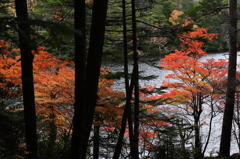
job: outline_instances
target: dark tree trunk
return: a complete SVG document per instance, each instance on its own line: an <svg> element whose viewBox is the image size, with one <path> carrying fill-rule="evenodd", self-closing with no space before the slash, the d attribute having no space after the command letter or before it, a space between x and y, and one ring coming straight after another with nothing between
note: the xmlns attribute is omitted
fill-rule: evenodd
<svg viewBox="0 0 240 159"><path fill-rule="evenodd" d="M135 2L135 0L132 0L132 24L133 46L133 50L134 68L133 78L134 80L134 117L134 128L133 143L131 144L132 148L132 158L134 159L138 159L139 157L138 151L139 152L138 146L139 134L139 76L138 59L137 44L136 27Z"/></svg>
<svg viewBox="0 0 240 159"><path fill-rule="evenodd" d="M212 122L215 115L214 109L213 98L212 96L210 100L211 104L210 103L211 107L211 115L209 123L209 127L207 139L205 143L205 145L202 152L202 156L200 157L204 158L204 155L210 140L212 129Z"/></svg>
<svg viewBox="0 0 240 159"><path fill-rule="evenodd" d="M18 22L18 29L20 50L21 56L22 78L23 100L24 106L24 110L25 132L25 138L27 147L27 151L31 152L27 155L27 158L37 158L37 144L36 123L36 119L35 100L34 95L33 74L33 64L32 66L34 56L31 52L30 37L30 26L28 22L28 18L27 5L26 0L15 0L16 11Z"/></svg>
<svg viewBox="0 0 240 159"><path fill-rule="evenodd" d="M93 142L94 140L93 151L93 159L99 159L99 142L100 138L99 134L100 126L94 125L94 137Z"/></svg>
<svg viewBox="0 0 240 159"><path fill-rule="evenodd" d="M199 118L196 118L195 121L195 131L194 129L195 133L195 148L194 152L195 150L194 154L194 158L197 159L201 158L201 151L200 136L200 132L198 122L199 124Z"/></svg>
<svg viewBox="0 0 240 159"><path fill-rule="evenodd" d="M82 132L80 133L84 133L84 138L81 142L80 149L80 157L81 159L85 159L88 145L88 141L92 126L95 109L96 104L97 102L98 82L100 74L101 60L102 62L103 46L104 43L105 27L107 10L108 0L94 0L93 5L92 18L90 36L90 41L87 62L86 75L87 97L86 114L86 118L82 121L81 122L85 121L85 126Z"/></svg>
<svg viewBox="0 0 240 159"><path fill-rule="evenodd" d="M133 85L132 87L133 81L131 81L131 86L129 86L129 81L128 64L128 55L127 38L127 28L126 11L126 1L124 0L122 0L122 14L123 20L122 18L123 26L123 32L124 54L124 69L125 77L124 75L125 81L125 87L127 103L126 106L127 112L126 114L128 122L129 137L130 145L130 152L132 156L133 154L133 135L132 116L131 103L133 87ZM118 152L120 153L122 144L122 139L121 141L118 146L119 146L119 148ZM123 137L124 133L121 133L122 137ZM126 125L124 126L123 124L124 128Z"/></svg>
<svg viewBox="0 0 240 159"><path fill-rule="evenodd" d="M228 76L227 89L226 98L226 102L223 120L222 131L220 146L220 155L224 156L228 156L230 155L230 151L231 135L232 123L234 107L235 96L236 78L236 74L237 44L237 0L230 0L230 6L229 10L230 18L229 39L230 48L229 53L229 59Z"/></svg>
<svg viewBox="0 0 240 159"><path fill-rule="evenodd" d="M80 147L88 146L83 144L82 140L83 141L85 137L83 132L85 125L84 125L86 117L86 46L85 25L85 0L74 0L75 13L74 14L74 26L75 30L79 31L80 33L81 34L75 33L75 100L74 109L73 128L72 139L71 143L70 158L73 159L78 159L80 158L80 154L84 153Z"/></svg>
<svg viewBox="0 0 240 159"><path fill-rule="evenodd" d="M86 63L86 53L85 30L85 0L75 0L75 29L81 31L81 33L75 35L75 65L76 69L75 78L75 108L74 106L73 133L71 147L71 155L70 155L72 159L85 159L87 151L89 135L90 135L97 98L98 81L100 73L102 54L104 40L105 28L106 16L108 0L95 0L93 4L92 23L91 28L90 39L90 43L87 61Z"/></svg>
<svg viewBox="0 0 240 159"><path fill-rule="evenodd" d="M49 116L50 121L49 126L50 131L49 129L48 145L47 154L47 158L53 158L54 156L53 151L54 153L53 148L55 147L55 143L57 138L57 127L55 123L55 121L54 106L52 105L49 107L51 108L51 112Z"/></svg>
<svg viewBox="0 0 240 159"><path fill-rule="evenodd" d="M197 159L201 158L202 154L201 153L202 145L201 147L200 133L200 129L199 124L200 118L202 111L202 94L200 93L199 92L196 96L195 102L196 101L195 105L194 109L195 107L194 114L194 121L195 129L194 127L195 135L195 145L194 143L195 147L194 158Z"/></svg>
<svg viewBox="0 0 240 159"><path fill-rule="evenodd" d="M131 145L133 137L132 124L131 103L133 86L132 83L133 83L132 81L129 87L129 82L128 65L128 61L127 42L127 35L126 16L126 1L124 0L122 0L122 6L123 24L123 38L124 48L123 52L124 56L124 73L125 83L126 99L126 103L124 111L122 118L121 128L120 131L114 154L113 159L118 159L120 156L124 134L126 129L126 124L128 118L129 131L130 143ZM133 149L131 147L131 155L132 153Z"/></svg>
<svg viewBox="0 0 240 159"><path fill-rule="evenodd" d="M119 158L121 151L122 143L124 135L126 128L127 117L128 118L129 118L129 114L132 115L130 114L131 108L131 98L132 100L131 96L127 96L127 99L122 118L121 127L117 143L116 145L114 154L113 159L119 159ZM132 80L129 88L129 92L132 92L133 88L133 83ZM128 123L131 124L133 123ZM128 122L130 122L129 120Z"/></svg>

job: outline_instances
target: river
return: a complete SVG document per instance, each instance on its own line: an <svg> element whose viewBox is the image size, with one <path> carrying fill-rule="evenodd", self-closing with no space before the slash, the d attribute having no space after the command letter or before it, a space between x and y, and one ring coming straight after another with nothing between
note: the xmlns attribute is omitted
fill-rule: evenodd
<svg viewBox="0 0 240 159"><path fill-rule="evenodd" d="M149 85L153 86L160 87L160 86L164 80L164 78L167 74L171 73L170 71L157 68L159 66L160 60L163 57L158 57L154 56L156 57L140 57L139 64L139 70L141 71L140 75L143 76L149 76L153 75L157 76L157 78L150 80L139 80L140 86ZM211 134L211 138L205 154L207 156L213 155L214 156L218 156L217 152L219 149L221 130L222 118L222 114L221 114L214 118L213 125L213 129ZM110 68L112 72L123 72L123 64L116 63L112 62L103 63L105 67L106 66ZM228 59L228 52L223 52L221 53L212 53L202 58L203 60L208 59L214 58L215 59ZM124 91L124 79L122 78L118 80L115 80L113 87L116 90L120 91ZM240 152L239 151L236 142L237 141L233 141L231 147L231 154ZM201 135L204 142L204 137L206 137L208 130L209 129L207 125L201 128ZM209 120L207 116L208 113L201 114L204 116L202 120L206 121L207 124L208 119ZM129 70L130 72L132 69L132 61L130 61ZM238 56L238 64L240 61L240 56ZM155 63L154 65L151 63ZM237 53L240 54L240 52ZM204 111L207 112L207 110Z"/></svg>
<svg viewBox="0 0 240 159"><path fill-rule="evenodd" d="M155 56L153 57L140 57L139 64L139 71L141 72L140 75L144 77L153 75L158 77L154 78L156 79L148 80L140 80L139 82L140 86L149 85L159 87L162 83L164 80L166 75L172 72L170 72L170 71L157 68L158 67L160 66L160 59L164 57ZM124 66L123 68L123 64L121 64L114 62L104 62L104 67L109 67L111 70L111 72L123 72ZM202 58L203 60L212 58L217 59L228 59L228 52L224 52L220 53L212 53ZM114 85L114 90L119 90L124 91L124 79L122 78L119 80L115 80ZM130 61L129 70L129 72L131 72L133 67L132 66L132 61ZM238 56L238 61L240 61L240 56Z"/></svg>

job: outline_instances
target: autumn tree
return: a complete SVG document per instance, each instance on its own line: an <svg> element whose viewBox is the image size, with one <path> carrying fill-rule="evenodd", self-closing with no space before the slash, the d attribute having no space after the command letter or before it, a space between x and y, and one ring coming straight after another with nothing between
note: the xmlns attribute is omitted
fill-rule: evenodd
<svg viewBox="0 0 240 159"><path fill-rule="evenodd" d="M40 152L39 156L51 158L56 156L56 154L66 154L66 145L69 141L69 139L64 140L64 136L70 136L70 130L72 126L72 122L73 112L72 108L74 100L73 98L74 82L74 69L70 67L74 67L73 63L66 60L62 61L55 58L50 54L44 50L44 47L38 47L38 50L33 52L35 56L34 61L34 76L36 85L35 87L37 115L42 120L38 121L39 123L39 129L43 129L45 133L40 133L41 143L39 140L39 152ZM65 150L60 153L57 147L57 143L62 143ZM54 149L50 149L54 147Z"/></svg>
<svg viewBox="0 0 240 159"><path fill-rule="evenodd" d="M36 111L38 116L39 144L39 157L46 158L60 157L59 158L68 156L68 151L71 131L73 123L74 87L75 82L74 75L74 63L67 60L60 60L54 57L46 51L44 47L38 47L37 51L31 51L35 55L33 66L35 88L36 100ZM101 68L100 72L101 76L99 80L96 112L94 121L94 125L106 129L112 129L116 127L120 127L120 122L123 109L117 106L122 102L124 96L124 92L114 91L111 87L114 80L109 80L103 77L111 71L107 68ZM0 57L1 61L0 67L1 71L1 82L0 89L2 94L6 100L10 100L21 97L21 73L20 56L15 54L21 50L17 49L8 49L8 42L1 41L2 56Z"/></svg>
<svg viewBox="0 0 240 159"><path fill-rule="evenodd" d="M227 71L227 61L222 59L217 61L213 59L208 59L202 62L201 57L206 56L206 52L201 49L204 43L194 39L199 38L207 40L211 40L217 35L213 34L209 34L206 29L200 28L196 28L196 30L191 32L187 32L180 35L180 38L182 42L181 49L182 50L178 50L162 59L160 60L162 61L161 65L164 69L172 71L173 73L166 76L167 79L174 79L163 82L163 86L168 86L169 92L162 94L162 98L169 98L173 105L179 105L182 109L187 115L192 117L194 127L195 139L194 148L195 154L195 158L198 158L204 155L202 152L202 146L200 138L200 123L201 115L204 109L204 104L210 101L208 99L214 100L218 100L219 88L221 80L225 78Z"/></svg>
<svg viewBox="0 0 240 159"><path fill-rule="evenodd" d="M59 150L50 148L56 147L56 141L59 141L66 131L66 134L70 132L72 121L72 109L73 101L74 74L74 70L68 66L74 67L72 63L66 60L65 61L61 61L53 57L49 53L44 50L44 47L39 47L36 51L32 51L35 57L33 67L35 89L36 99L36 112L38 116L38 123L39 137L41 140L38 142L39 146L39 156L49 157L53 157L54 152ZM21 56L19 55L20 49L10 49L7 42L2 41L2 52L0 68L1 72L1 84L0 86L1 94L4 98L3 102L11 108L12 106L4 102L10 100L14 101L19 100L21 101L22 93L21 95L22 90L21 75ZM18 103L15 101L14 105ZM48 146L43 145L47 143ZM46 151L48 155L45 154Z"/></svg>
<svg viewBox="0 0 240 159"><path fill-rule="evenodd" d="M0 61L0 97L1 103L0 110L1 126L0 135L1 133L0 142L0 158L9 158L24 157L26 152L23 139L24 137L24 122L22 104L21 99L22 95L22 91L21 87L22 85L21 78L21 70L20 55L14 59L11 54L14 54L14 50L9 50L9 43L5 41L0 41L0 48L1 52Z"/></svg>

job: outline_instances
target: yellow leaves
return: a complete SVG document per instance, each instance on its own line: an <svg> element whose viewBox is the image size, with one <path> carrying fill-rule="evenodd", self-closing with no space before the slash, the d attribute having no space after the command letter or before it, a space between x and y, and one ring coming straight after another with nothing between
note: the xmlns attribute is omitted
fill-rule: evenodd
<svg viewBox="0 0 240 159"><path fill-rule="evenodd" d="M181 11L176 10L172 11L171 15L170 13L169 22L170 22L174 25L178 25L181 24L181 27L187 26L188 25L194 23L191 19L190 17L179 17L184 14L183 13L182 11ZM193 29L199 28L198 27L197 25L193 25Z"/></svg>
<svg viewBox="0 0 240 159"><path fill-rule="evenodd" d="M176 25L180 23L178 20L179 20L179 16L183 14L183 12L181 11L176 10L172 11L172 13L170 15L169 22L170 22L174 25Z"/></svg>

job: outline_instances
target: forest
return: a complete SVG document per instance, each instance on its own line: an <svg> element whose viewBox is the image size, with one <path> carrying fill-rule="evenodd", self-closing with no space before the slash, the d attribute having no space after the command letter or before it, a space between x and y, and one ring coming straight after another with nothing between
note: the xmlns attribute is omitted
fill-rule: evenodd
<svg viewBox="0 0 240 159"><path fill-rule="evenodd" d="M233 159L240 158L240 83L240 66L237 62L240 40L238 36L240 1L234 0L14 0L0 0L0 159L124 159ZM166 71L168 75L160 74L144 76L140 68L140 63L144 63L157 69ZM220 52L227 52L227 58L208 58L208 54L215 54ZM112 71L111 67L105 66L105 62L122 67L121 71ZM153 85L149 82L160 76L164 79ZM121 80L121 89L116 89L116 83ZM142 84L142 80L150 84Z"/></svg>

